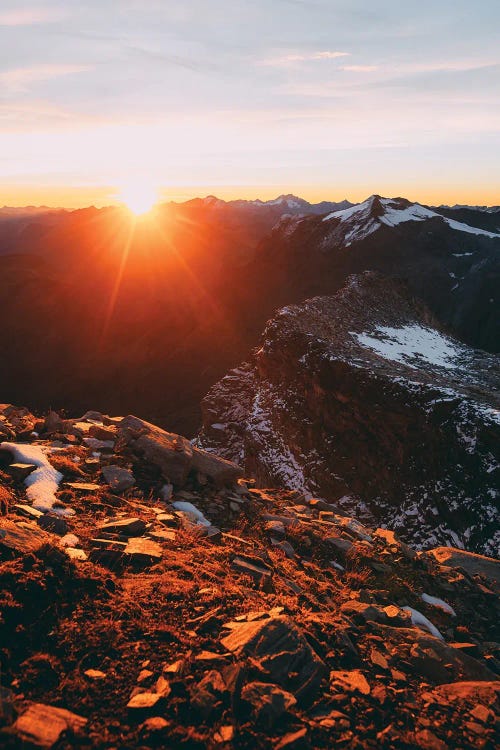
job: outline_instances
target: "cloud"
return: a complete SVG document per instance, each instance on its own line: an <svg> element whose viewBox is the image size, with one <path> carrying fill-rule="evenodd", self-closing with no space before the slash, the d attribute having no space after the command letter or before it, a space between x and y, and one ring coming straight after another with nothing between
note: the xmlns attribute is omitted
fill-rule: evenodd
<svg viewBox="0 0 500 750"><path fill-rule="evenodd" d="M272 66L284 66L295 63L301 62L318 61L331 60L350 56L351 53L339 51L330 51L326 50L307 53L290 54L283 56L265 60L260 64Z"/></svg>
<svg viewBox="0 0 500 750"><path fill-rule="evenodd" d="M344 66L340 66L340 70L350 72L372 72L378 70L378 66L374 65L348 65Z"/></svg>
<svg viewBox="0 0 500 750"><path fill-rule="evenodd" d="M92 70L91 66L84 65L60 64L41 64L36 66L11 69L0 73L0 86L10 92L24 92L28 90L31 84L85 71Z"/></svg>
<svg viewBox="0 0 500 750"><path fill-rule="evenodd" d="M20 10L0 11L0 26L12 27L23 26L28 26L48 23L60 20L64 15L62 12L54 9L44 8L37 9L35 8L27 8Z"/></svg>

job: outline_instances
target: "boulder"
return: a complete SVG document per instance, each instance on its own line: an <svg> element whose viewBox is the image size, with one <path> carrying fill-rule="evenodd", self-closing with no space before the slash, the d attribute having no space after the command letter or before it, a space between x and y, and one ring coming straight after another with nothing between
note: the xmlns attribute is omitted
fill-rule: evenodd
<svg viewBox="0 0 500 750"><path fill-rule="evenodd" d="M295 696L277 685L255 681L248 684L242 689L241 698L251 704L253 716L257 724L258 724L270 731L286 712L297 703Z"/></svg>
<svg viewBox="0 0 500 750"><path fill-rule="evenodd" d="M193 449L192 466L195 470L209 477L219 486L233 483L243 476L243 470L234 463L218 456L199 449L195 447Z"/></svg>
<svg viewBox="0 0 500 750"><path fill-rule="evenodd" d="M6 518L0 518L0 557L9 557L23 555L28 553L35 552L43 545L52 541L54 537L50 534L43 530L35 523L21 521L16 523Z"/></svg>
<svg viewBox="0 0 500 750"><path fill-rule="evenodd" d="M298 700L305 703L313 698L327 672L326 666L310 645L303 632L289 616L276 616L265 620L240 623L232 629L231 633L222 639L223 647L238 656L244 655L250 657L253 664L270 680L293 693Z"/></svg>
<svg viewBox="0 0 500 750"><path fill-rule="evenodd" d="M64 518L51 513L45 513L38 517L37 522L39 527L47 531L63 536L68 532L68 526Z"/></svg>
<svg viewBox="0 0 500 750"><path fill-rule="evenodd" d="M422 553L427 557L435 559L439 564L451 567L461 568L471 575L479 574L485 577L496 593L500 594L500 560L466 551L452 547L438 547Z"/></svg>
<svg viewBox="0 0 500 750"><path fill-rule="evenodd" d="M129 415L120 422L118 433L120 441L128 445L135 452L144 456L146 460L158 467L162 473L163 477L177 485L183 485L192 469L211 478L214 482L220 485L235 481L243 474L242 470L233 463L224 459L193 447L187 439L174 433L170 433L154 425L136 417Z"/></svg>
<svg viewBox="0 0 500 750"><path fill-rule="evenodd" d="M220 672L216 670L210 670L202 679L200 682L195 684L191 690L191 705L204 719L208 719L214 712L227 691L226 684Z"/></svg>
<svg viewBox="0 0 500 750"><path fill-rule="evenodd" d="M384 640L386 644L396 646L396 652L399 658L405 663L411 665L412 675L417 673L438 684L461 680L478 680L491 681L495 680L495 675L485 664L460 650L452 647L436 637L414 628L397 628L374 623L372 627Z"/></svg>
<svg viewBox="0 0 500 750"><path fill-rule="evenodd" d="M114 492L122 492L130 488L135 485L135 479L131 471L118 465L107 465L102 468L102 473L106 482Z"/></svg>
<svg viewBox="0 0 500 750"><path fill-rule="evenodd" d="M179 435L167 432L152 424L133 416L129 415L122 420L118 432L119 440L124 441L136 453L143 456L147 461L157 466L165 479L170 480L175 484L180 485L184 484L191 466L193 451L191 444L187 439Z"/></svg>
<svg viewBox="0 0 500 750"><path fill-rule="evenodd" d="M40 703L31 703L19 716L11 729L23 744L23 747L50 748L56 744L63 733L68 732L75 734L85 726L87 719L63 708L58 708Z"/></svg>
<svg viewBox="0 0 500 750"><path fill-rule="evenodd" d="M45 418L43 426L43 432L50 434L56 432L63 432L64 428L64 421L57 412L50 410Z"/></svg>

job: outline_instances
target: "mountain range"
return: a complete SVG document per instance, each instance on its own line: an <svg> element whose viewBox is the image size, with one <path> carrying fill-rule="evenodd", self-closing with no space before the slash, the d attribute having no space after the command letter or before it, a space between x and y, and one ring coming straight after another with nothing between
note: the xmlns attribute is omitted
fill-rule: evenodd
<svg viewBox="0 0 500 750"><path fill-rule="evenodd" d="M256 345L267 320L282 306L339 290L350 274L372 270L405 280L447 328L468 344L490 351L498 350L498 303L500 212L477 209L433 209L400 199L389 200L374 196L360 204L310 204L291 195L271 201L222 201L212 198L160 205L153 213L154 221L135 221L121 208L14 212L0 209L0 297L3 313L3 362L0 383L5 399L42 409L51 406L75 412L90 405L120 413L134 411L192 436L200 424L199 402L210 387Z"/></svg>

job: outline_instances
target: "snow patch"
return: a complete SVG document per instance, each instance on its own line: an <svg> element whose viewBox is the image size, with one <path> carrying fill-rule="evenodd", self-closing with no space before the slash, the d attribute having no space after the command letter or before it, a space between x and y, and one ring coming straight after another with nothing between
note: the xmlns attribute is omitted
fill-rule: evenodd
<svg viewBox="0 0 500 750"><path fill-rule="evenodd" d="M211 523L205 517L201 511L197 508L192 503L184 501L176 501L172 504L175 509L184 513L194 522L199 525L206 526L211 526Z"/></svg>
<svg viewBox="0 0 500 750"><path fill-rule="evenodd" d="M430 620L417 610L413 608L405 605L402 609L410 613L411 617L412 624L417 627L427 630L432 635L441 640L445 640L438 629L434 626Z"/></svg>
<svg viewBox="0 0 500 750"><path fill-rule="evenodd" d="M441 599L425 593L421 593L421 597L423 601L431 606L437 607L452 616L456 616L456 612L448 603Z"/></svg>
<svg viewBox="0 0 500 750"><path fill-rule="evenodd" d="M377 326L374 333L379 335L360 334L351 332L352 336L361 344L387 359L414 367L428 364L454 370L458 365L455 360L460 351L449 339L432 329L414 324L396 328L385 326Z"/></svg>
<svg viewBox="0 0 500 750"><path fill-rule="evenodd" d="M63 477L50 463L42 448L29 444L20 444L8 442L1 442L0 449L9 451L18 462L34 465L38 467L24 481L27 489L26 493L34 508L43 512L51 511L62 516L74 515L75 511L69 508L54 508L58 486Z"/></svg>

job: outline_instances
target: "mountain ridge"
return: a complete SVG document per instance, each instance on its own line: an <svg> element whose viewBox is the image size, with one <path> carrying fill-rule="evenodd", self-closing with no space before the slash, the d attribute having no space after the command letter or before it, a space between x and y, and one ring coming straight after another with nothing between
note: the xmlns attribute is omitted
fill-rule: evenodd
<svg viewBox="0 0 500 750"><path fill-rule="evenodd" d="M302 492L317 494L369 523L385 523L399 531L405 540L424 547L439 542L499 556L498 517L496 505L499 456L494 446L500 425L498 390L500 371L497 358L467 347L442 332L428 309L412 296L406 286L369 272L349 278L346 285L333 297L316 297L298 305L285 307L270 321L250 361L237 367L210 390L202 404L204 424L198 444L242 464L259 482L277 486L289 485Z"/></svg>

